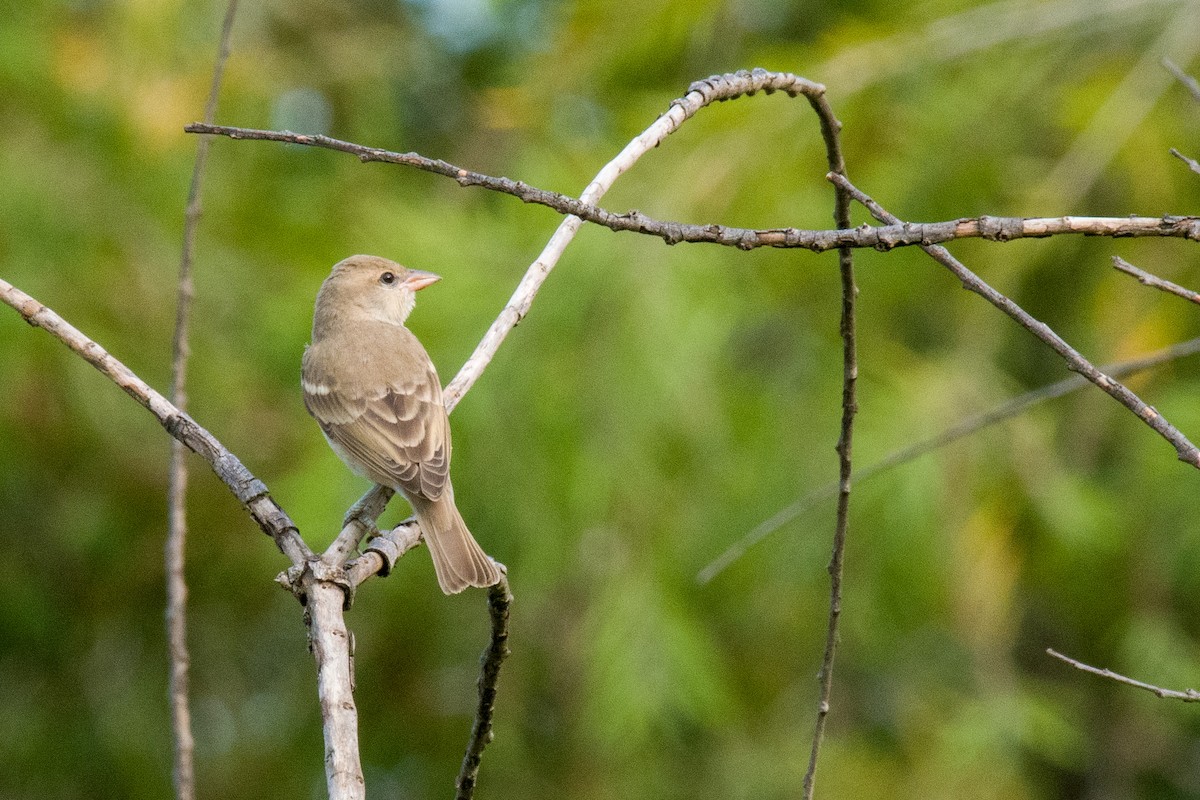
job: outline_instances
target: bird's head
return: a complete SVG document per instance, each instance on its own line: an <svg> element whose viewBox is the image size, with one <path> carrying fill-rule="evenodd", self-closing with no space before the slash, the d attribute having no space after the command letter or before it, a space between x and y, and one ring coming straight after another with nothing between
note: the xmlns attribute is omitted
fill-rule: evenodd
<svg viewBox="0 0 1200 800"><path fill-rule="evenodd" d="M402 325L415 306L415 292L441 279L439 275L409 268L384 258L367 255L354 255L336 264L322 286L317 298L313 327L336 324L338 320L369 319Z"/></svg>

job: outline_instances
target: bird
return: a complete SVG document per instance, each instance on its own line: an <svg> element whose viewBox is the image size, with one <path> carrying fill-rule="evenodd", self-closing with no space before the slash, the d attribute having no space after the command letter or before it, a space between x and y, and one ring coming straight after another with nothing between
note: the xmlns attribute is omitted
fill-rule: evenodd
<svg viewBox="0 0 1200 800"><path fill-rule="evenodd" d="M501 581L501 570L476 542L456 506L450 477L451 435L440 382L434 365L422 344L404 324L415 306L415 293L439 280L441 276L376 256L356 254L337 263L322 284L315 301L311 343L303 353L301 380L305 408L316 420L331 448L354 473L397 491L410 503L430 552L440 589L449 596L470 587L488 587Z"/></svg>

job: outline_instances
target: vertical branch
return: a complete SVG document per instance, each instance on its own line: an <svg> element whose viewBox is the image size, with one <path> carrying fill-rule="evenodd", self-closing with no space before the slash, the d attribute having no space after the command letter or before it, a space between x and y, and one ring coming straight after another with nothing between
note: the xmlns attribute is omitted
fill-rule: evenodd
<svg viewBox="0 0 1200 800"><path fill-rule="evenodd" d="M816 769L831 701L834 662L838 643L845 547L847 535L852 468L852 445L854 418L857 410L856 395L857 364L855 311L857 290L854 278L852 248L842 246L838 252L842 291L840 334L843 341L843 377L841 430L836 448L839 458L839 478L836 521L831 559L828 568L830 576L830 603L825 646L819 677L820 685L818 705L808 767L803 781L802 796L807 800L813 797ZM839 142L840 125L823 94L807 98L819 117L831 172L844 176L845 166ZM835 189L835 225L841 229L850 229L849 209L851 200L850 193L838 185Z"/></svg>
<svg viewBox="0 0 1200 800"><path fill-rule="evenodd" d="M318 561L309 563L302 585L303 597L306 603L305 619L309 629L309 642L317 668L318 697L322 715L328 796L332 800L365 800L365 783L362 772L358 739L357 711L353 696L352 637L345 623L344 611L347 598L345 576L339 569Z"/></svg>
<svg viewBox="0 0 1200 800"><path fill-rule="evenodd" d="M483 751L493 738L492 723L498 680L502 663L510 652L508 647L509 609L513 598L509 588L507 577L505 574L499 583L490 588L488 600L492 631L491 642L480 658L481 672L478 684L479 692L479 702L475 719L456 785L456 800L472 800Z"/></svg>
<svg viewBox="0 0 1200 800"><path fill-rule="evenodd" d="M185 561L187 472L184 445L180 440L172 438L169 475L168 534L164 548L167 601L165 616L170 664L169 677L169 697L174 745L173 781L177 800L193 800L195 793L193 754L194 746L188 696L190 660L186 639L186 611L187 587L184 572ZM190 350L188 341L193 293L192 268L195 234L201 211L200 194L209 145L209 137L201 137L197 149L186 208L178 286L177 312L172 351L172 401L180 410L187 411L186 374ZM225 64L229 56L232 27L238 0L230 0L225 14L217 57L205 110L205 121L213 122Z"/></svg>

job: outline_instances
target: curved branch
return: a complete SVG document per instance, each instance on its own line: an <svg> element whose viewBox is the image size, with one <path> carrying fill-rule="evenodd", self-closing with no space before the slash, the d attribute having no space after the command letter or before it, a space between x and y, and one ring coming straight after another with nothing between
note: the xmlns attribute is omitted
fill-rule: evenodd
<svg viewBox="0 0 1200 800"><path fill-rule="evenodd" d="M632 167L641 156L653 149L701 109L712 103L762 92L782 91L793 97L803 94L812 102L822 97L825 90L823 86L788 73L775 73L757 69L713 77L692 83L684 97L672 101L667 111L632 141L595 176L577 201L564 197L579 213L572 212L560 224L538 258L532 263L507 304L467 361L447 387L444 397L448 410L452 409L479 377L507 335L526 315L538 291L587 216L620 175ZM467 177L461 170L460 183Z"/></svg>

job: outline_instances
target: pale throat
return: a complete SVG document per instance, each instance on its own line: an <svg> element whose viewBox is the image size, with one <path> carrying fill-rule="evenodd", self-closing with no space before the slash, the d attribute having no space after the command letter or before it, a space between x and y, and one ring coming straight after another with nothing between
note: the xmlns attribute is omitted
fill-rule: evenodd
<svg viewBox="0 0 1200 800"><path fill-rule="evenodd" d="M384 302L367 304L363 309L369 319L396 325L403 325L415 307L415 294L410 291L401 291L386 292L382 299Z"/></svg>

